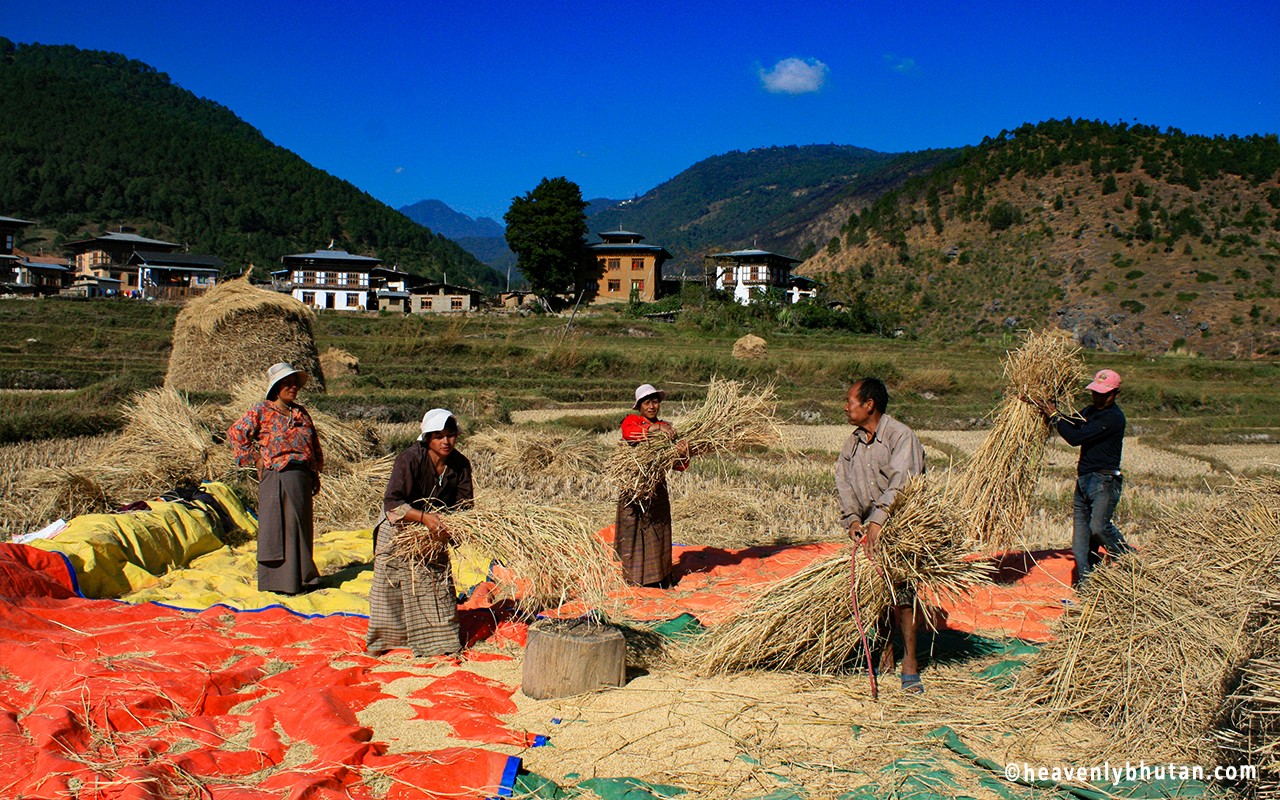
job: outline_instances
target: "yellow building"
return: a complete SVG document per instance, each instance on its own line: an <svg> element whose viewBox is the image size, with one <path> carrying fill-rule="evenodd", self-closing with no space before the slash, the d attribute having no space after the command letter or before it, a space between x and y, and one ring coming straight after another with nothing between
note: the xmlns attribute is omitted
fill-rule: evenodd
<svg viewBox="0 0 1280 800"><path fill-rule="evenodd" d="M651 302L662 296L662 264L671 258L671 254L659 246L640 244L644 237L637 233L619 230L598 233L603 242L586 246L589 256L598 262L602 270L593 302L627 302L633 297L643 302Z"/></svg>

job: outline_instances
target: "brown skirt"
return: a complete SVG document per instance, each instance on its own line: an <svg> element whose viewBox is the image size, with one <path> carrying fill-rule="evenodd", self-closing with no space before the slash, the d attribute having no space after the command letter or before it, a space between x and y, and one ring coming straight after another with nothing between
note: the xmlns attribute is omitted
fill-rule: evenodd
<svg viewBox="0 0 1280 800"><path fill-rule="evenodd" d="M672 573L672 528L669 495L665 483L660 483L652 497L643 503L625 503L620 499L617 507L615 533L615 547L622 564L624 577L628 583L635 585L655 585L667 580Z"/></svg>
<svg viewBox="0 0 1280 800"><path fill-rule="evenodd" d="M266 471L259 484L257 554L257 578L259 591L287 594L297 594L320 587L320 578L313 556L314 529L313 524L312 476L308 471L295 469L282 472Z"/></svg>

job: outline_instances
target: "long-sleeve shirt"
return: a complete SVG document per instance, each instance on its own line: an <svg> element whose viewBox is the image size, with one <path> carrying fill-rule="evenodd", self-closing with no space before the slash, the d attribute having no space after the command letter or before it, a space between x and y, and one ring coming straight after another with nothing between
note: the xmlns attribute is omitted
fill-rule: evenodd
<svg viewBox="0 0 1280 800"><path fill-rule="evenodd" d="M254 467L260 459L266 471L282 471L292 464L297 464L317 475L323 471L323 455L318 434L311 417L303 406L291 404L287 412L280 410L273 402L263 400L251 407L227 432L236 462L240 467Z"/></svg>
<svg viewBox="0 0 1280 800"><path fill-rule="evenodd" d="M898 493L911 477L922 474L925 468L925 455L923 445L908 426L887 415L882 415L873 435L861 428L855 429L843 446L835 465L835 476L843 525L847 527L856 519L864 523L883 525Z"/></svg>
<svg viewBox="0 0 1280 800"><path fill-rule="evenodd" d="M384 510L389 512L406 503L422 510L423 505L417 501L427 500L431 510L449 510L472 507L473 499L472 467L468 459L456 450L451 452L445 461L442 473L437 473L426 445L419 440L397 456L384 496Z"/></svg>
<svg viewBox="0 0 1280 800"><path fill-rule="evenodd" d="M1120 471L1126 420L1120 408L1116 404L1102 410L1089 405L1079 411L1084 420L1060 419L1055 423L1058 433L1069 445L1081 447L1078 465L1078 476L1098 472L1116 473Z"/></svg>
<svg viewBox="0 0 1280 800"><path fill-rule="evenodd" d="M649 430L651 426L666 422L662 420L650 421L638 414L629 414L624 419L621 425L622 438L625 443L632 444L645 440L649 434ZM687 470L689 463L686 459L675 463L674 468L677 472Z"/></svg>

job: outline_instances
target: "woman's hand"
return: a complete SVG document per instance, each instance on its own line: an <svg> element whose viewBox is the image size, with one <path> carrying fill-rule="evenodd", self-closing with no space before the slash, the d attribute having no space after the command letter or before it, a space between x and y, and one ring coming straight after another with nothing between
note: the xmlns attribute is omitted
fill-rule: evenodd
<svg viewBox="0 0 1280 800"><path fill-rule="evenodd" d="M434 536L437 541L447 544L450 540L450 535L441 516L435 513L429 513L423 512L421 522Z"/></svg>
<svg viewBox="0 0 1280 800"><path fill-rule="evenodd" d="M312 495L315 496L319 494L321 490L321 479L319 474L314 474L313 476Z"/></svg>

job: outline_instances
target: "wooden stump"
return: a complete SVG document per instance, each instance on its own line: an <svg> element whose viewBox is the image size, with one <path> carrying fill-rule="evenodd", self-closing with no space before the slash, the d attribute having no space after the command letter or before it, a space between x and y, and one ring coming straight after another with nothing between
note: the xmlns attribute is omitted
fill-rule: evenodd
<svg viewBox="0 0 1280 800"><path fill-rule="evenodd" d="M526 696L536 699L546 699L573 695L595 690L602 687L619 687L625 684L625 665L626 647L624 637L618 629L589 620L567 620L545 619L534 623L529 629L523 668L522 691Z"/></svg>

